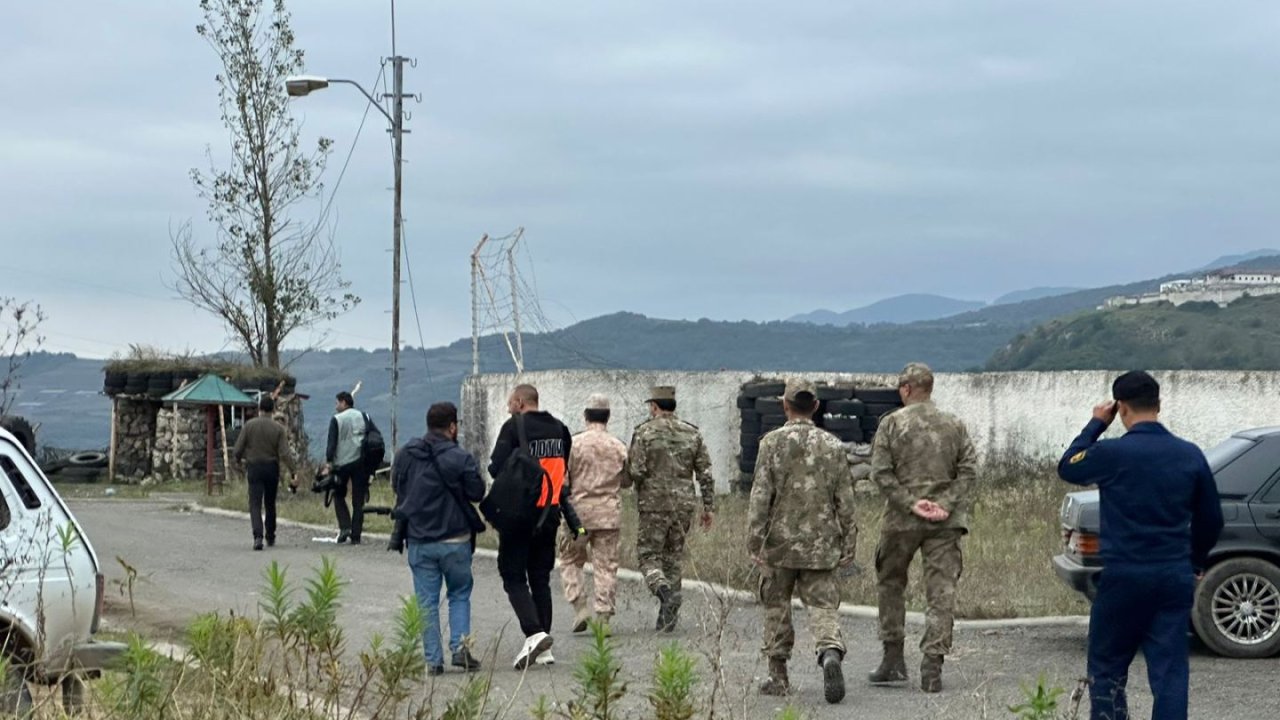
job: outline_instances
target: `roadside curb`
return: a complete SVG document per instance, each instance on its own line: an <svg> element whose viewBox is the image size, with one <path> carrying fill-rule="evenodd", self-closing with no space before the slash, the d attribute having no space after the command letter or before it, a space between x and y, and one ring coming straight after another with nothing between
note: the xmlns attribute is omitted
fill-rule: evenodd
<svg viewBox="0 0 1280 720"><path fill-rule="evenodd" d="M999 630L1056 627L1087 627L1089 623L1087 615L1018 618L955 620L956 629L981 630ZM718 584L695 580L685 580L683 584L685 588L699 591L720 598L751 605L759 604L758 598L752 593ZM193 502L186 502L182 506L186 511L248 521L248 513L209 507ZM842 616L868 620L878 620L878 608L871 606L841 603L839 611ZM276 525L332 533L334 528L279 518ZM619 568L617 578L640 584L645 583L642 574L632 569ZM907 612L906 621L913 625L925 625L926 614L919 612ZM475 555L489 559L497 559L497 552L486 548L476 548ZM364 537L388 542L389 535L381 533L366 533ZM800 600L793 600L793 608L803 608ZM587 572L593 571L588 563Z"/></svg>

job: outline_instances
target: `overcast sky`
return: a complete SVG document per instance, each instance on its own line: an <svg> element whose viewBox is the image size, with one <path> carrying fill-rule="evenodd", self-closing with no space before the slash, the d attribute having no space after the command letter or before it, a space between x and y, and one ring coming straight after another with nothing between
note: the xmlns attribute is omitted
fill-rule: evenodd
<svg viewBox="0 0 1280 720"><path fill-rule="evenodd" d="M776 319L820 307L842 310L906 291L984 300L1034 285L1096 285L1140 279L1197 266L1222 254L1276 245L1280 159L1280 5L1266 2L1027 2L1023 0L718 2L533 2L435 0L399 3L399 50L419 61L405 76L408 90L419 93L405 144L405 227L427 346L470 334L468 252L482 233L500 235L523 225L543 305L558 324L623 309L668 318ZM47 310L47 348L103 357L134 342L206 351L225 347L221 326L174 299L169 289L169 228L192 219L199 237L213 239L187 173L227 145L217 114L214 53L196 34L198 0L9 2L0 31L0 246L1 294L36 300ZM371 114L333 204L345 274L365 303L329 327L329 347L389 345L391 164L382 118ZM293 23L311 73L373 82L390 44L389 0L292 0ZM355 138L365 102L353 88L338 86L292 103L308 137L334 137L330 186ZM403 338L418 345L412 310L406 305Z"/></svg>

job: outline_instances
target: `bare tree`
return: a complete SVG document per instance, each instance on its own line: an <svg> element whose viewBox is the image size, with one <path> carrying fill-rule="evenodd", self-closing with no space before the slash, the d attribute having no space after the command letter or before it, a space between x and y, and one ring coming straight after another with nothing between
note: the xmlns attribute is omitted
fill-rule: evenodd
<svg viewBox="0 0 1280 720"><path fill-rule="evenodd" d="M338 254L322 215L311 222L295 219L301 203L321 196L323 185L320 180L333 141L321 137L312 151L302 149L299 124L289 115L285 78L303 69L303 51L294 47L294 38L284 0L200 0L205 21L196 28L219 56L224 70L216 76L223 123L229 131L231 160L225 168L215 167L211 152L209 171L190 171L198 195L208 203L208 217L217 230L217 244L204 246L196 242L189 222L171 233L176 291L186 300L221 319L231 336L258 366L280 368L280 348L292 332L332 319L360 302L341 277Z"/></svg>
<svg viewBox="0 0 1280 720"><path fill-rule="evenodd" d="M5 363L0 369L0 410L0 416L7 415L15 399L21 367L32 353L43 345L44 339L39 333L39 326L46 318L40 306L30 301L21 302L9 297L0 297L0 362Z"/></svg>

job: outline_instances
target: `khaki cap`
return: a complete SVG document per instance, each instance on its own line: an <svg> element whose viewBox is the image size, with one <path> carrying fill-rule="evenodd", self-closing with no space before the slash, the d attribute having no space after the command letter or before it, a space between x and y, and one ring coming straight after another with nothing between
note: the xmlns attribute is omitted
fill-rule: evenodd
<svg viewBox="0 0 1280 720"><path fill-rule="evenodd" d="M900 387L905 384L910 384L914 386L921 386L932 387L934 378L932 370L926 364L913 362L905 366L899 375L898 382Z"/></svg>
<svg viewBox="0 0 1280 720"><path fill-rule="evenodd" d="M676 389L672 386L655 386L651 388L649 401L660 400L668 400L672 401L676 400Z"/></svg>
<svg viewBox="0 0 1280 720"><path fill-rule="evenodd" d="M610 410L610 402L608 397L601 393L593 393L588 397L585 410Z"/></svg>
<svg viewBox="0 0 1280 720"><path fill-rule="evenodd" d="M786 401L795 403L799 394L806 393L816 398L816 386L812 381L801 378L792 378L787 380L783 396Z"/></svg>

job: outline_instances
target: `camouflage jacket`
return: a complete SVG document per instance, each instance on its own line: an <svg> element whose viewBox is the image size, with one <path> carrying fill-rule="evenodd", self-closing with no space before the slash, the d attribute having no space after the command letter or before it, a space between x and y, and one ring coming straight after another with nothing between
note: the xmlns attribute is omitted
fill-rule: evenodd
<svg viewBox="0 0 1280 720"><path fill-rule="evenodd" d="M701 492L701 500L704 511L714 511L714 486L709 455L700 432L694 425L680 420L672 413L662 413L635 428L627 463L629 477L636 488L638 509L642 512L693 511L698 500L694 488L695 476Z"/></svg>
<svg viewBox="0 0 1280 720"><path fill-rule="evenodd" d="M583 433L573 436L569 464L569 475L571 486L571 501L584 527L590 530L610 530L620 528L620 489L631 484L624 468L628 451L622 442L608 433L605 425L592 423Z"/></svg>
<svg viewBox="0 0 1280 720"><path fill-rule="evenodd" d="M939 410L931 400L900 408L883 417L874 439L871 477L886 498L883 531L932 529L937 528L967 530L972 488L976 477L976 453L967 429L957 417ZM915 516L910 509L918 499L927 499L939 504L951 513L946 521L934 523Z"/></svg>
<svg viewBox="0 0 1280 720"><path fill-rule="evenodd" d="M767 434L761 439L748 510L748 551L753 556L759 556L771 567L821 570L835 568L841 561L852 559L856 550L857 528L854 513L854 484L846 452L840 440L806 420L790 420L781 428Z"/></svg>

